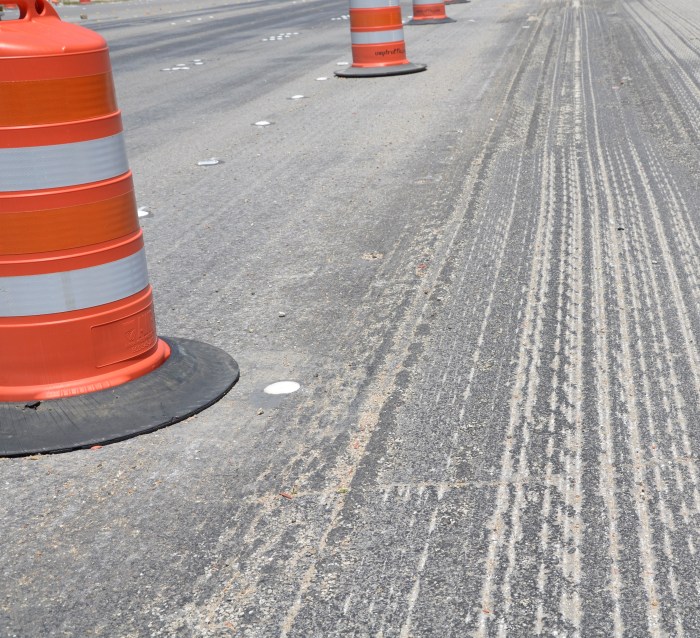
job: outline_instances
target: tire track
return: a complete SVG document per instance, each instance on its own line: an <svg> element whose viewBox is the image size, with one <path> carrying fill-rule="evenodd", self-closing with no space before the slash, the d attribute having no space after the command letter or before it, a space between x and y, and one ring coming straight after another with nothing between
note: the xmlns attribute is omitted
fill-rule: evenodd
<svg viewBox="0 0 700 638"><path fill-rule="evenodd" d="M698 50L679 37L673 27L663 21L660 12L650 10L644 5L625 2L624 7L637 24L647 43L646 48L652 57L664 62L664 76L671 88L669 104L680 105L679 114L684 122L692 129L696 138L700 135L700 75L697 69L689 68L689 61L694 61L696 66L698 62Z"/></svg>
<svg viewBox="0 0 700 638"><path fill-rule="evenodd" d="M494 510L487 525L491 535L481 592L482 615L475 636L488 636L490 615L493 610L503 608L496 621L499 635L505 635L511 600L511 579L517 561L516 544L521 534L521 514L525 506L525 487L529 480L527 449L539 382L540 350L545 312L546 291L549 287L550 262L552 258L552 241L554 206L555 174L552 152L547 144L541 155L539 207L533 244L536 249L530 267L530 277L520 340L518 361L513 392L510 399L510 418L504 441L505 448L500 461L501 472ZM559 63L565 40L566 23L558 37L557 53L549 81L550 104L548 110L549 120L545 126L546 136L553 127L554 105L557 85L561 82ZM498 568L500 559L505 560L506 565L500 586Z"/></svg>
<svg viewBox="0 0 700 638"><path fill-rule="evenodd" d="M673 525L668 516L669 509L664 496L668 489L658 468L664 466L663 444L658 438L655 422L659 418L650 399L655 394L650 378L657 378L664 390L665 371L661 369L659 358L651 355L644 345L648 342L658 344L657 334L665 347L656 351L672 369L671 348L667 329L678 320L683 324L686 313L683 298L675 273L675 266L662 226L660 209L636 146L629 142L637 137L625 132L625 120L619 117L617 124L611 123L611 130L622 131L616 144L612 145L609 135L604 146L597 124L596 109L592 107L595 145L602 176L605 205L611 215L622 221L627 229L631 223L630 240L618 240L618 233L610 232L610 253L613 258L612 270L618 298L622 300L620 307L620 320L622 332L619 376L624 394L630 439L629 454L635 459L633 477L637 488L635 496L641 569L647 595L647 614L648 630L651 635L664 634L658 590L670 589L672 599L665 606L665 628L673 627L677 635L683 635L682 620L678 613L678 581L671 566L675 563L670 538ZM673 293L673 304L677 310L673 319L667 316L666 305L662 301L651 249L654 245L659 246ZM650 489L644 468L648 462L654 467L655 506L660 514L661 526L646 503ZM682 414L684 403L664 391L661 402L665 404L674 401L671 410L676 414ZM690 328L681 326L691 367L695 369L695 353L688 342ZM647 215L651 218L654 238L646 232ZM642 389L637 392L629 382L634 378L641 382ZM665 556L660 556L656 547L662 543ZM636 343L636 354L629 349L629 343ZM640 190L647 200L643 203L637 194ZM655 309L642 315L642 307ZM661 563L661 575L654 567ZM629 341L632 333L636 333L636 340ZM669 459L677 466L679 458Z"/></svg>

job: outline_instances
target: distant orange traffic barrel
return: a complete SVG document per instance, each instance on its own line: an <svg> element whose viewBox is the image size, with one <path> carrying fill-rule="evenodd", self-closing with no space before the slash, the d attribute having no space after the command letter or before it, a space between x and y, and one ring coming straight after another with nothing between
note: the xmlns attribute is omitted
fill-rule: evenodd
<svg viewBox="0 0 700 638"><path fill-rule="evenodd" d="M413 18L407 23L413 26L418 25L439 24L456 22L451 18L447 17L445 10L445 4L444 0L413 0Z"/></svg>
<svg viewBox="0 0 700 638"><path fill-rule="evenodd" d="M181 377L183 367L192 366L201 348L191 341L183 351L182 340L158 338L143 241L112 78L108 48L103 38L90 30L61 22L55 10L44 0L19 1L19 19L0 22L0 336L0 456L64 450L122 439L185 418L225 394L239 376L236 363L226 354L205 345L207 354L230 372L203 393L201 380ZM162 405L154 411L148 402L167 405L164 415ZM200 360L202 370L214 363Z"/></svg>
<svg viewBox="0 0 700 638"><path fill-rule="evenodd" d="M413 73L426 70L426 65L412 63L407 60L400 5L398 0L350 0L350 28L353 65L334 74L340 77L373 77Z"/></svg>

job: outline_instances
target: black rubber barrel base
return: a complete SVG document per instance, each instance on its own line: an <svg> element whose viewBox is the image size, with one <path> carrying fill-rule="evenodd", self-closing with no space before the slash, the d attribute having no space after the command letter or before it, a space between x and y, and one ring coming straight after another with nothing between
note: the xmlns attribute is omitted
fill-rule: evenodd
<svg viewBox="0 0 700 638"><path fill-rule="evenodd" d="M423 71L427 69L427 65L423 64L405 63L407 64L373 67L349 67L344 70L335 72L336 76L345 78L368 77L377 77L407 74Z"/></svg>
<svg viewBox="0 0 700 638"><path fill-rule="evenodd" d="M62 452L120 441L176 423L207 408L224 396L239 379L239 366L227 353L211 345L188 339L163 338L171 348L171 355L159 368L135 380L107 390L61 399L23 403L0 402L0 456L9 457Z"/></svg>
<svg viewBox="0 0 700 638"><path fill-rule="evenodd" d="M453 23L457 20L447 17L442 19L420 19L418 20L414 19L410 20L407 24L412 26L421 25L440 24L449 23Z"/></svg>
<svg viewBox="0 0 700 638"><path fill-rule="evenodd" d="M471 2L471 0L445 0L445 6L449 5L467 3Z"/></svg>

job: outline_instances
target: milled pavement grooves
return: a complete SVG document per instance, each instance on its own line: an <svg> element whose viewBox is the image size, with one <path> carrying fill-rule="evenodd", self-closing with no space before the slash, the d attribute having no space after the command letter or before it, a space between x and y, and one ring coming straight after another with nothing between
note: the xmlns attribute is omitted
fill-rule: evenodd
<svg viewBox="0 0 700 638"><path fill-rule="evenodd" d="M575 635L694 636L700 632L698 597L698 327L698 87L699 9L690 2L610 2L582 1L546 3L532 54L510 97L509 123L490 163L488 184L443 273L449 297L440 313L423 324L423 348L411 359L412 377L386 407L348 497L342 522L329 534L329 548L289 627L289 635L380 635L387 636L464 635L487 636Z"/></svg>
<svg viewBox="0 0 700 638"><path fill-rule="evenodd" d="M408 176L426 181L435 203L421 207L426 201L413 184L396 197L392 179L404 179L407 165L391 164L385 175L370 173L358 151L348 154L379 201L386 192L403 215L386 215L386 236L363 218L369 199L349 208L359 210L346 228L323 217L322 201L353 197L354 185L327 176L343 175L344 165L315 173L323 187L306 186L307 214L317 228L337 229L354 249L364 245L354 227L362 223L379 237L396 237L371 279L358 268L336 283L358 304L334 318L332 303L316 303L309 279L292 282L305 263L296 244L315 238L309 234L288 238L290 281L271 281L307 302L301 337L263 327L289 350L253 349L264 343L264 336L241 337L230 324L259 327L252 310L232 310L233 317L219 317L220 304L199 293L211 325L184 309L167 311L182 296L179 270L151 269L165 311L158 320L170 330L180 323L248 358L240 388L194 421L94 453L3 463L6 495L1 506L6 546L0 627L10 635L249 636L698 636L698 47L700 11L693 0L535 0L493 4L488 14L487 0L452 8L463 22L473 15L484 24L498 15L498 55L511 55L519 62L493 71L483 102L494 106L492 128L474 153L465 139L438 129L433 138L417 129L435 162L422 164L408 152ZM281 354L293 362L292 371L319 370L322 378L283 408L258 418L246 404L251 376ZM236 221L221 221L227 210L218 200L229 196L201 178L214 223L212 237L201 234L212 261L226 275L229 264L214 254L231 250ZM192 238L181 258L182 280L206 291L219 287L236 300L249 292L240 279L255 281L248 271L230 276L232 282L198 278L196 260L210 259ZM155 214L149 251L151 264L181 241L165 227L204 223L195 206ZM486 125L484 112L455 108L449 124L460 130ZM395 83L396 113L416 124L407 83ZM275 224L290 236L296 227L291 214L265 221L271 227L266 250L287 246L276 240ZM396 160L401 155L371 137L366 155ZM137 155L133 163L165 162L167 147ZM274 137L260 138L256 147L273 157ZM368 105L367 93L345 99ZM245 255L253 265L265 263L258 254ZM363 143L359 133L349 130L350 140ZM289 185L279 173L278 193ZM424 44L439 31L423 31ZM147 193L157 177L144 178ZM362 295L354 287L371 281ZM326 276L318 265L313 280Z"/></svg>
<svg viewBox="0 0 700 638"><path fill-rule="evenodd" d="M450 636L609 635L694 636L700 631L698 600L698 346L698 228L697 73L698 11L688 2L545 2L531 25L533 36L508 97L492 152L485 155L486 184L475 184L465 221L445 258L438 311L425 314L393 395L384 405L370 441L362 441L362 417L381 407L368 401L358 408L360 463L343 504L335 506L317 558L298 585L297 600L271 611L261 602L285 576L282 564L237 597L213 599L213 617L241 635L313 635Z"/></svg>
<svg viewBox="0 0 700 638"><path fill-rule="evenodd" d="M235 568L208 575L200 589L217 591L187 608L169 630L201 635L292 636L365 635L395 636L648 635L696 635L700 630L697 598L698 448L698 191L698 10L689 2L586 2L543 2L527 24L532 32L492 136L473 168L455 237L443 247L441 282L414 331L409 317L353 412L358 426L334 472L350 480L347 493L320 495L330 513L319 531L304 530L310 494L300 493L289 514L265 510L244 540L255 545L230 561ZM287 534L265 537L265 516L285 516Z"/></svg>

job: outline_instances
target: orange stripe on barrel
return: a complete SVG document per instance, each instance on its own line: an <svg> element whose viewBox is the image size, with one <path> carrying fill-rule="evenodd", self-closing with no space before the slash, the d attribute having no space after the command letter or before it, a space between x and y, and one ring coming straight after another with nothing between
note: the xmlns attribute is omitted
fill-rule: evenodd
<svg viewBox="0 0 700 638"><path fill-rule="evenodd" d="M444 5L436 4L432 4L428 5L413 5L413 12L414 18L427 18L442 17L441 13L444 13ZM442 6L442 10L440 9Z"/></svg>
<svg viewBox="0 0 700 638"><path fill-rule="evenodd" d="M401 8L397 6L395 7L385 7L374 9L352 9L350 12L350 21L352 29L372 28L373 29L380 28L386 30L402 28Z"/></svg>
<svg viewBox="0 0 700 638"><path fill-rule="evenodd" d="M38 126L21 126L4 128L0 137L0 148L21 148L39 146L74 143L112 136L122 132L121 112L117 111L107 116L75 122L50 124Z"/></svg>
<svg viewBox="0 0 700 638"><path fill-rule="evenodd" d="M102 243L128 235L137 231L139 227L134 193L130 191L107 199L97 199L93 202L59 208L47 208L40 210L9 213L0 213L0 255L16 255L57 251Z"/></svg>
<svg viewBox="0 0 700 638"><path fill-rule="evenodd" d="M63 79L35 81L0 82L0 126L18 126L50 124L64 122L69 112L71 121L98 117L113 113L118 109L111 74L107 74Z"/></svg>
<svg viewBox="0 0 700 638"><path fill-rule="evenodd" d="M406 49L404 41L386 44L376 45L352 45L353 65L361 67L388 66L408 63L406 56Z"/></svg>
<svg viewBox="0 0 700 638"><path fill-rule="evenodd" d="M0 347L4 365L0 367L0 401L19 401L30 397L41 400L81 394L116 386L154 370L169 356L170 350L166 343L157 339L151 286L142 291L119 301L88 309L36 317L0 318Z"/></svg>
<svg viewBox="0 0 700 638"><path fill-rule="evenodd" d="M50 252L35 253L27 256L23 255L5 255L0 258L0 277L12 277L45 274L77 270L107 264L131 256L144 248L142 230L138 231L120 239L84 247Z"/></svg>
<svg viewBox="0 0 700 638"><path fill-rule="evenodd" d="M15 81L48 80L99 74L111 72L111 67L108 50L106 45L103 49L79 53L64 53L59 55L52 53L42 56L18 56L12 57L5 54L0 59L0 82ZM13 21L3 22L3 29L9 29ZM93 39L96 35L104 43L102 38L93 33Z"/></svg>
<svg viewBox="0 0 700 638"><path fill-rule="evenodd" d="M132 173L129 171L124 174L104 181L78 186L54 189L5 193L0 193L0 211L9 212L28 212L82 205L90 201L108 199L133 191Z"/></svg>

